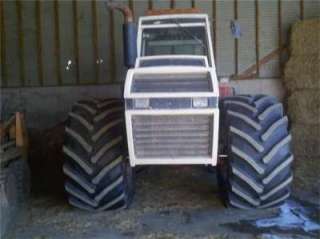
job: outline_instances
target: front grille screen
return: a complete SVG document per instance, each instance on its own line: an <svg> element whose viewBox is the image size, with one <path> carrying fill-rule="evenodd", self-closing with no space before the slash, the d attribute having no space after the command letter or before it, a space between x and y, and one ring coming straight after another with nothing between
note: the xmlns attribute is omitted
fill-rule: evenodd
<svg viewBox="0 0 320 239"><path fill-rule="evenodd" d="M162 116L150 115L144 116L133 116L132 121L134 148L136 157L145 158L162 157L166 158L175 157L208 157L211 155L212 143L213 116L209 115L168 115Z"/></svg>

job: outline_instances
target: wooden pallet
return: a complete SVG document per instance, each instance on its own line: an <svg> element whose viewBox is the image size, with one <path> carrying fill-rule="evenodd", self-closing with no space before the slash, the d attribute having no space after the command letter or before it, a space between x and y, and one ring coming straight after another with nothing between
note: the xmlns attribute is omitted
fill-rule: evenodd
<svg viewBox="0 0 320 239"><path fill-rule="evenodd" d="M0 122L0 144L1 146L0 151L4 151L4 149L7 145L11 144L15 144L16 148L19 152L19 154L22 154L23 158L27 158L28 144L28 139L24 116L21 112L16 112L8 121L4 122ZM7 161L15 158L13 154L12 156L8 151L5 155L4 152L0 152L2 156L3 157L0 157L1 162L4 163L1 161ZM18 152L11 152L15 154ZM5 157L6 154L9 157Z"/></svg>

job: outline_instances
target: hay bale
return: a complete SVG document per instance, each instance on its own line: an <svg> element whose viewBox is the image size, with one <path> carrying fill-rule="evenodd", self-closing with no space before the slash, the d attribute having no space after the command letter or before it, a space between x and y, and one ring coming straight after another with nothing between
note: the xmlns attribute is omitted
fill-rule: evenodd
<svg viewBox="0 0 320 239"><path fill-rule="evenodd" d="M291 91L302 89L320 89L320 55L313 55L307 56L299 56L291 57L286 64L284 74L284 83L287 89Z"/></svg>
<svg viewBox="0 0 320 239"><path fill-rule="evenodd" d="M296 156L293 164L294 170L294 186L300 189L306 190L310 192L317 193L315 194L320 195L320 157Z"/></svg>
<svg viewBox="0 0 320 239"><path fill-rule="evenodd" d="M293 56L308 55L315 54L319 54L320 50L320 19L310 19L308 20L300 21L294 24L291 30L291 37L290 41L291 55Z"/></svg>
<svg viewBox="0 0 320 239"><path fill-rule="evenodd" d="M304 90L302 91L297 91L295 92L289 97L288 102L288 114L292 123L297 123L311 125L320 125L320 95L319 91L315 90Z"/></svg>
<svg viewBox="0 0 320 239"><path fill-rule="evenodd" d="M300 124L296 124L294 125L293 125L291 130L292 136L292 141L293 151L296 156L320 157L320 125L315 125L313 126Z"/></svg>

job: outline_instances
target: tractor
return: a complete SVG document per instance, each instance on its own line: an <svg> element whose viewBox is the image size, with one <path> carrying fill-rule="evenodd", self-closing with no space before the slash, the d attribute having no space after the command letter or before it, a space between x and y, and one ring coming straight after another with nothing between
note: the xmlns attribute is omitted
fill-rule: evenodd
<svg viewBox="0 0 320 239"><path fill-rule="evenodd" d="M124 83L123 99L102 99L92 98L75 103L68 117L65 129L65 141L63 148L65 158L63 169L65 176L65 190L70 204L78 208L90 211L101 211L129 207L134 195L134 180L136 168L143 165L203 165L217 168L217 175L223 201L230 207L245 209L279 207L290 195L290 185L293 178L291 167L293 156L290 146L291 136L288 130L288 119L281 104L275 97L264 95L236 95L230 87L221 91L216 72L209 17L196 9L173 9L149 10L146 16L140 17L137 26L133 21L132 13L129 8L111 4L111 8L121 10L125 17L123 26L124 58L125 64L128 69Z"/></svg>

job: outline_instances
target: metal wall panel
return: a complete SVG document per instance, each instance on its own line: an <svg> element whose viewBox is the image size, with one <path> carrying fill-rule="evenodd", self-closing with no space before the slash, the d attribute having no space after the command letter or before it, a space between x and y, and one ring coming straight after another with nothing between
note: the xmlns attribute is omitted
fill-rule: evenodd
<svg viewBox="0 0 320 239"><path fill-rule="evenodd" d="M42 56L43 66L43 85L48 86L57 85L58 77L58 73L56 69L56 65L55 44L55 28L53 19L54 19L54 1L43 1L40 6L40 10L41 34Z"/></svg>
<svg viewBox="0 0 320 239"><path fill-rule="evenodd" d="M261 9L259 12L259 41L258 43L260 55L260 59L271 53L273 51L278 48L279 44L279 40L278 35L279 31L278 24L278 4L277 0L270 0L268 1L259 1L259 8ZM279 76L279 56L260 67L260 77L269 78L275 77Z"/></svg>
<svg viewBox="0 0 320 239"><path fill-rule="evenodd" d="M216 30L217 38L217 60L216 58L217 66L217 71L219 75L224 76L229 76L235 74L235 68L234 39L231 33L230 27L230 23L234 18L234 1L217 1L217 16L216 14L217 22L217 32Z"/></svg>
<svg viewBox="0 0 320 239"><path fill-rule="evenodd" d="M8 86L11 87L20 86L19 58L19 50L18 27L17 8L16 4L11 4L8 2L4 2L4 10L5 8L4 17L5 21L4 22L4 26L6 30L7 28L5 41L6 51L6 76L8 80L7 81Z"/></svg>
<svg viewBox="0 0 320 239"><path fill-rule="evenodd" d="M96 7L97 11L97 29L98 38L97 36L98 42L98 60L99 68L98 83L106 83L110 82L110 77L112 73L111 67L112 65L110 44L111 40L110 35L111 35L110 28L105 24L109 22L110 14L110 13L107 9L105 3L101 1L97 1Z"/></svg>
<svg viewBox="0 0 320 239"><path fill-rule="evenodd" d="M114 23L113 27L114 33L114 44L115 56L114 60L116 73L114 79L112 79L112 82L123 82L125 76L125 72L123 52L123 43L122 38L123 34L122 27L123 17L118 11L114 13Z"/></svg>
<svg viewBox="0 0 320 239"><path fill-rule="evenodd" d="M318 0L305 0L304 3L304 19L320 17L320 1Z"/></svg>
<svg viewBox="0 0 320 239"><path fill-rule="evenodd" d="M24 42L23 55L23 59L25 63L25 70L24 74L25 82L25 86L40 86L39 70L39 66L38 53L39 52L37 35L36 11L36 1L21 1L22 7L22 34L19 36L22 37L22 41ZM13 78L7 77L7 81L13 81ZM9 48L7 45L6 47L8 50ZM12 1L10 4L14 4ZM7 11L5 7L5 12Z"/></svg>
<svg viewBox="0 0 320 239"><path fill-rule="evenodd" d="M76 84L77 80L77 68L75 64L76 62L75 51L75 47L74 43L75 41L74 30L73 5L72 1L57 1L57 12L56 12L58 19L59 40L60 48L59 52L60 64L59 68L61 76L61 83L64 85L71 85Z"/></svg>
<svg viewBox="0 0 320 239"><path fill-rule="evenodd" d="M239 40L238 49L238 66L240 74L253 64L255 64L256 58L256 54L255 43L256 45L255 36L255 4L254 0L248 0L244 1L238 1L238 19L242 31L242 35Z"/></svg>
<svg viewBox="0 0 320 239"><path fill-rule="evenodd" d="M93 0L53 0L43 1L39 0L17 1L6 0L0 2L0 40L1 52L0 63L1 87L45 86L62 85L119 83L124 80L126 70L123 64L122 28L123 18L119 12L112 12L106 8L105 1ZM181 0L112 0L115 2L128 5L134 9L135 21L150 8L180 8L196 6L209 15L213 28L212 34L218 72L219 76L231 76L236 73L240 74L260 63L272 53L271 61L262 64L258 77L279 77L281 65L277 51L279 47L288 45L288 34L291 24L298 20L319 17L320 1L314 0ZM240 22L242 37L236 41L231 34L230 22L236 18ZM286 60L286 52L282 51L282 61Z"/></svg>

